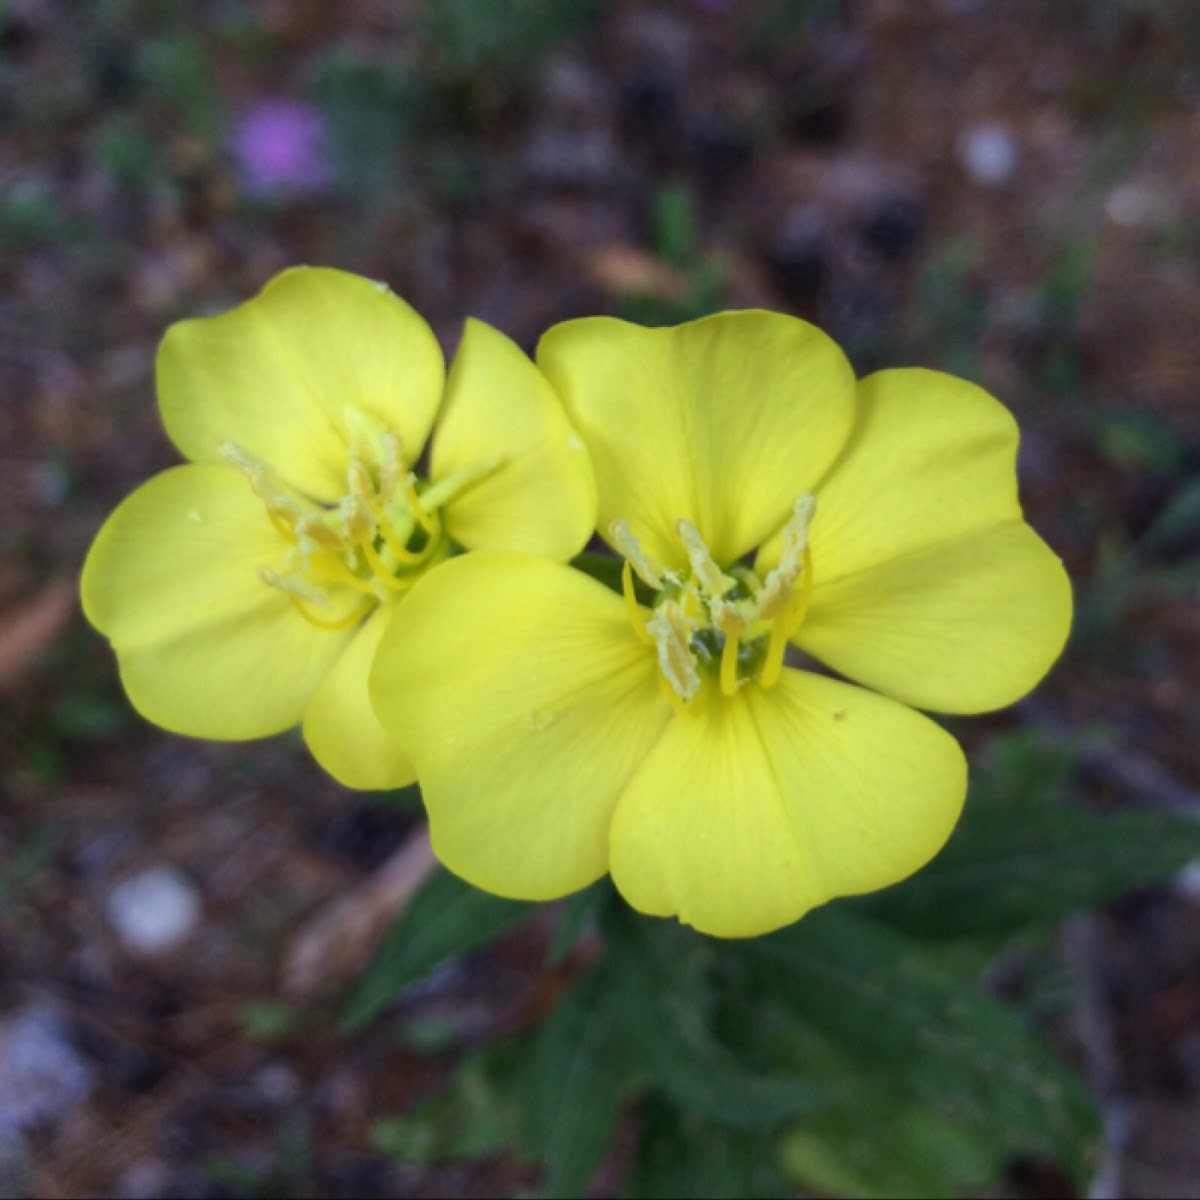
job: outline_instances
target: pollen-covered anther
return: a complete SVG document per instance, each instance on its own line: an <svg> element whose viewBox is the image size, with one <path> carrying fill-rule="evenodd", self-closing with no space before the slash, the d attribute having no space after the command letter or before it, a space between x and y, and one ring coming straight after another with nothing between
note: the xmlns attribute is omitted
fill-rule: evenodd
<svg viewBox="0 0 1200 1200"><path fill-rule="evenodd" d="M346 468L346 490L333 507L325 507L287 485L267 463L230 441L220 447L223 458L245 475L253 491L264 503L269 519L292 547L281 567L260 570L263 581L287 594L300 615L320 628L341 629L360 619L371 602L381 602L411 587L420 571L447 553L436 497L419 494L416 475L405 468L400 438L371 415L348 407L344 413L350 453ZM347 593L357 594L345 616L328 621L317 610L339 608ZM482 474L478 463L451 482L449 495ZM481 467L484 473L494 467L491 459Z"/></svg>
<svg viewBox="0 0 1200 1200"><path fill-rule="evenodd" d="M696 526L682 518L676 525L691 571L685 580L647 555L624 521L615 521L609 526L610 541L623 553L622 588L633 628L642 640L655 643L663 688L679 712L694 712L693 702L709 673L723 696L731 697L752 681L767 689L778 681L789 641L806 615L812 584L808 534L816 503L812 495L802 494L795 502L791 516L782 531L779 563L762 580L750 567L738 562L723 571ZM653 603L653 615L647 620L637 597L633 574L658 593Z"/></svg>
<svg viewBox="0 0 1200 1200"><path fill-rule="evenodd" d="M360 602L340 616L329 618L313 613L311 605L325 610L333 605L327 590L307 583L297 578L295 574L283 575L269 568L259 568L259 577L268 585L286 594L296 611L309 623L319 628L334 631L348 628L360 620L364 611Z"/></svg>
<svg viewBox="0 0 1200 1200"><path fill-rule="evenodd" d="M677 529L686 550L693 575L705 596L711 600L717 600L736 586L736 580L722 572L696 527L687 519L680 519L677 523Z"/></svg>
<svg viewBox="0 0 1200 1200"><path fill-rule="evenodd" d="M678 602L668 599L658 605L652 617L646 622L645 627L656 645L659 668L674 697L686 705L700 689L702 682L690 650L690 640L696 628L696 622L688 617Z"/></svg>
<svg viewBox="0 0 1200 1200"><path fill-rule="evenodd" d="M610 540L631 567L648 586L656 590L661 590L666 581L664 568L647 555L631 531L627 521L623 520L615 520L610 523L609 530Z"/></svg>
<svg viewBox="0 0 1200 1200"><path fill-rule="evenodd" d="M229 440L220 445L219 452L226 461L244 474L255 494L263 501L270 519L280 533L291 540L295 540L297 523L312 509L312 505L307 506L279 480L269 464Z"/></svg>

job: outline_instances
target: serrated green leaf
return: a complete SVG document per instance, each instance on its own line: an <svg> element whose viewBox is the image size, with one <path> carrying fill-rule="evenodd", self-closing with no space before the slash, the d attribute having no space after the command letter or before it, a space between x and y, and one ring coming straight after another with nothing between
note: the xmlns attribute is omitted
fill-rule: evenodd
<svg viewBox="0 0 1200 1200"><path fill-rule="evenodd" d="M652 933L648 920L623 913L607 923L611 970L616 982L619 1012L628 1049L657 1086L686 1112L730 1127L755 1128L776 1123L812 1109L821 1101L821 1094L790 1072L777 1070L759 1071L743 1065L714 1035L707 1022L700 963L690 972L686 961L670 953L671 942Z"/></svg>
<svg viewBox="0 0 1200 1200"><path fill-rule="evenodd" d="M531 904L504 899L474 888L439 866L422 886L389 931L383 943L343 1010L341 1032L354 1033L367 1024L406 987L446 960L471 951L523 919L535 906Z"/></svg>
<svg viewBox="0 0 1200 1200"><path fill-rule="evenodd" d="M1082 1181L1091 1173L1099 1128L1094 1104L1080 1077L1031 1031L1019 1014L933 963L921 944L840 906L812 913L795 926L740 948L764 991L774 996L782 1008L910 1100L955 1125L983 1134L999 1153L1042 1155L1061 1164Z"/></svg>
<svg viewBox="0 0 1200 1200"><path fill-rule="evenodd" d="M604 969L595 969L578 981L538 1030L527 1080L525 1114L529 1149L547 1165L542 1193L550 1198L580 1195L600 1163L609 1144L619 1110L622 1088L629 1073L623 1054L612 980Z"/></svg>
<svg viewBox="0 0 1200 1200"><path fill-rule="evenodd" d="M1129 810L1107 815L1096 814L1070 798L1070 779L1079 758L1074 745L1050 744L1036 736L1018 735L1007 739L970 794L963 818L943 851L919 873L893 888L852 903L854 908L922 938L1004 935L1118 898L1131 890L1164 879L1200 855L1200 824L1157 810Z"/></svg>

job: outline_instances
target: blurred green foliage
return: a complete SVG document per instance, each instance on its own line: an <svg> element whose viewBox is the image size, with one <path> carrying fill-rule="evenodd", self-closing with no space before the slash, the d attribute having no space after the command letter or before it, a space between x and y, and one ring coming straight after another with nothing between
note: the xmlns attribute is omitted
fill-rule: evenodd
<svg viewBox="0 0 1200 1200"><path fill-rule="evenodd" d="M1200 855L1200 826L1160 812L1139 810L1100 816L1073 798L1081 746L1022 730L999 738L977 774L963 820L944 853L920 874L881 894L831 904L777 935L727 944L632 914L605 881L570 902L563 926L577 938L599 939L602 951L579 960L575 982L544 1021L496 1060L490 1046L417 1116L391 1119L378 1138L398 1153L410 1153L415 1138L431 1156L468 1145L466 1112L487 1108L478 1154L499 1143L516 1120L525 1154L545 1168L543 1195L580 1194L605 1154L619 1111L631 1110L637 1136L627 1195L783 1195L789 1179L821 1195L954 1195L992 1185L1018 1156L1057 1163L1082 1183L1097 1166L1098 1120L1085 1084L1041 1039L1022 1011L981 991L976 972L1009 939L1166 877ZM361 1029L437 961L469 950L525 916L524 907L486 896L439 870L402 918L346 1009L346 1028ZM948 939L969 953L946 954ZM459 1113L447 1126L434 1114Z"/></svg>

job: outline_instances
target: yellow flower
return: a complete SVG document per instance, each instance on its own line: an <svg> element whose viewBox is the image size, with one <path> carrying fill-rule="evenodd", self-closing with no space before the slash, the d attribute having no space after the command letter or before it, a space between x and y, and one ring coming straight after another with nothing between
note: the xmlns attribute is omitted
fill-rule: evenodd
<svg viewBox="0 0 1200 1200"><path fill-rule="evenodd" d="M595 492L587 456L548 384L517 346L483 323L469 321L448 379L438 344L425 321L381 284L332 269L296 268L275 277L257 297L225 315L176 323L163 339L156 364L159 405L167 434L190 462L154 477L122 502L100 531L84 565L81 589L85 614L113 642L126 692L139 713L171 731L208 738L237 741L274 734L302 722L305 739L320 764L349 787L386 788L413 781L412 764L376 720L367 695L367 671L384 624L414 583L458 549L504 548L567 560L586 542L595 519ZM427 479L416 469L434 422Z"/></svg>
<svg viewBox="0 0 1200 1200"><path fill-rule="evenodd" d="M547 899L581 888L609 872L628 902L646 914L673 915L714 936L750 936L778 928L831 898L885 887L918 869L942 846L962 809L967 769L956 741L909 705L946 713L980 712L1013 702L1038 681L1061 651L1070 624L1071 591L1061 564L1023 520L1015 488L1016 425L1002 405L968 382L925 370L886 370L858 382L836 344L802 320L743 311L658 331L598 317L558 325L542 339L537 362L564 401L594 460L601 531L626 561L624 598L570 567L511 553L468 556L421 582L379 646L371 689L378 714L410 751L421 779L436 852L450 868L483 889L518 898ZM789 641L850 681L782 663Z"/></svg>

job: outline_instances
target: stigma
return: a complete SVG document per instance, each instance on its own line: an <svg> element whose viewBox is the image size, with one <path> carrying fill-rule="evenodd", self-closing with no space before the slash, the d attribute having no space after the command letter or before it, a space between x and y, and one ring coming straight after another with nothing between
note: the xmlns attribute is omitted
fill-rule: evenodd
<svg viewBox="0 0 1200 1200"><path fill-rule="evenodd" d="M812 584L808 534L816 504L812 494L802 494L794 503L792 514L782 531L782 546L778 564L762 577L740 563L721 569L696 526L684 518L675 525L689 565L686 575L655 562L640 546L626 522L614 521L609 530L611 542L625 559L622 575L623 592L632 624L639 638L655 648L663 692L680 713L693 713L706 691L730 697L752 682L770 689L780 678L787 646L806 615ZM634 575L652 592L649 616L638 598Z"/></svg>

